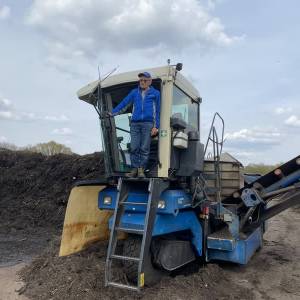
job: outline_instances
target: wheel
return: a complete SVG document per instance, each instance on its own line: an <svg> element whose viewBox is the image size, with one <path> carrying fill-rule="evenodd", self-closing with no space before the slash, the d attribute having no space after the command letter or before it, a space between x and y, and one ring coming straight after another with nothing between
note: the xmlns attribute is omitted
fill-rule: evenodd
<svg viewBox="0 0 300 300"><path fill-rule="evenodd" d="M145 285L149 286L159 282L163 274L163 271L155 268L154 267L151 260L151 253L149 249L149 253L144 253L144 260L145 258L144 267L144 271ZM124 241L123 252L123 256L134 257L139 257L140 253L141 245L142 241L142 237L137 235L128 235L127 239ZM129 281L135 284L137 283L138 275L138 263L131 261L124 261L123 265L124 267L124 271Z"/></svg>

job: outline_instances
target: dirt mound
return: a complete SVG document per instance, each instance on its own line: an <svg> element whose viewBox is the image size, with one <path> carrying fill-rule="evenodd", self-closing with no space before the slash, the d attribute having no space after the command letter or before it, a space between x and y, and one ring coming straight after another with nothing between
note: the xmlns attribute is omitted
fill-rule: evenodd
<svg viewBox="0 0 300 300"><path fill-rule="evenodd" d="M81 179L98 178L103 172L103 157L102 153L96 153L82 156L76 155L65 155L61 154L47 157L41 154L18 151L1 150L0 153L0 221L1 219L0 234L13 233L23 231L27 233L31 232L35 232L41 229L46 229L54 232L62 227L65 209L70 190L75 181Z"/></svg>
<svg viewBox="0 0 300 300"><path fill-rule="evenodd" d="M150 288L146 288L139 294L113 288L104 288L104 272L107 244L102 242L96 244L85 251L68 257L57 257L64 214L69 192L75 181L81 179L95 179L103 175L103 157L101 153L82 156L76 155L60 155L49 157L33 153L6 151L0 151L0 261L9 262L24 261L24 257L31 259L33 255L41 254L20 272L26 286L19 291L32 299L78 299L83 300L106 299L254 299L258 294L263 296L257 298L269 298L266 293L279 293L278 299L291 295L298 294L296 278L299 278L297 262L299 245L296 233L298 214L294 214L293 222L289 222L292 215L286 215L286 223L280 223L275 230L269 230L273 234L270 238L271 244L267 250L262 249L261 253L252 259L247 268L237 267L226 267L215 264L195 267L191 275L191 268L186 268L171 276L165 276L160 283ZM286 246L283 242L281 249L275 241L286 238ZM277 275L277 280L269 290L266 289ZM285 257L292 257L295 261L287 261ZM260 273L265 272L258 277L258 266ZM299 206L293 210L299 212ZM280 259L281 255L285 260ZM54 233L56 237L52 239Z"/></svg>
<svg viewBox="0 0 300 300"><path fill-rule="evenodd" d="M59 240L57 238L43 255L33 261L32 264L21 271L21 276L26 283L25 287L22 291L28 297L34 299L85 299L89 300L98 299L156 299L160 298L165 299L255 299L250 289L239 286L228 279L225 271L221 269L218 265L212 264L200 268L197 272L187 275L165 276L160 283L152 287L146 288L139 294L114 288L104 288L104 272L107 244L102 242L95 245L84 252L66 257L57 257ZM188 273L183 270L181 274Z"/></svg>

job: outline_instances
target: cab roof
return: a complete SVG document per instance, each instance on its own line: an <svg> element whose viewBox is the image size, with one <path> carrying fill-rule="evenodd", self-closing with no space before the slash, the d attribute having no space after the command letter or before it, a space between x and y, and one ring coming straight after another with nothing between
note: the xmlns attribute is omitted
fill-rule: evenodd
<svg viewBox="0 0 300 300"><path fill-rule="evenodd" d="M138 82L138 74L145 71L149 72L152 76L152 80L159 79L163 80L167 79L168 75L175 75L175 68L169 65L165 66L154 68L132 71L113 75L101 81L101 87L105 88L121 84L133 82ZM191 97L194 99L198 99L200 96L198 90L179 72L177 72L175 84ZM77 95L79 99L87 102L91 104L93 103L91 96L97 89L99 85L99 79L90 83L78 90Z"/></svg>

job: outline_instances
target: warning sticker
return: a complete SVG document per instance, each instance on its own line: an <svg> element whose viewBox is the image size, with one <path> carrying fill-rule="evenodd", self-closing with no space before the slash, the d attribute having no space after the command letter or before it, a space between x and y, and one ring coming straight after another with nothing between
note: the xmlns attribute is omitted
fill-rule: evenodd
<svg viewBox="0 0 300 300"><path fill-rule="evenodd" d="M144 285L144 273L141 273L140 276L140 287L143 287Z"/></svg>
<svg viewBox="0 0 300 300"><path fill-rule="evenodd" d="M162 137L166 137L167 135L167 130L161 130L160 133L161 138Z"/></svg>

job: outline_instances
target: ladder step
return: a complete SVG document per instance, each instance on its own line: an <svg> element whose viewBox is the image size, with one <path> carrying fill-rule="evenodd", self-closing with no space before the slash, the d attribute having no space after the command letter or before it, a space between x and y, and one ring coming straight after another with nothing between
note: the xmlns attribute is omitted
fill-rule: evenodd
<svg viewBox="0 0 300 300"><path fill-rule="evenodd" d="M140 260L140 258L136 257L132 257L117 255L111 255L111 258L114 259L124 260L131 261L139 262Z"/></svg>
<svg viewBox="0 0 300 300"><path fill-rule="evenodd" d="M143 234L144 233L144 229L136 229L132 228L120 227L115 227L115 230L120 231L121 231L129 233Z"/></svg>
<svg viewBox="0 0 300 300"><path fill-rule="evenodd" d="M143 205L147 206L147 202L122 202L119 204L126 205Z"/></svg>
<svg viewBox="0 0 300 300"><path fill-rule="evenodd" d="M108 282L107 285L110 286L121 288L127 289L130 290L139 291L139 288L135 286L128 285L115 282Z"/></svg>

